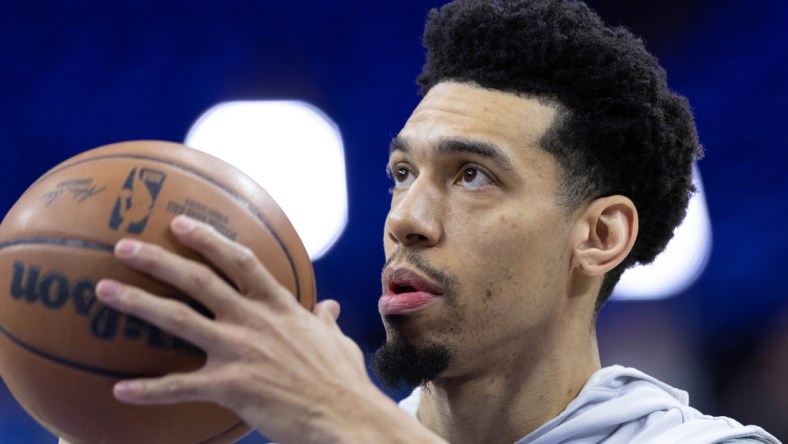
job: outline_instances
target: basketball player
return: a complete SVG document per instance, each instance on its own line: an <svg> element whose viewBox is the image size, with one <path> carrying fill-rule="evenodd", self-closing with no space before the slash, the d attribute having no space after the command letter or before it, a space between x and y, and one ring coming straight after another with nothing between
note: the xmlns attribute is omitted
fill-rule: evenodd
<svg viewBox="0 0 788 444"><path fill-rule="evenodd" d="M361 350L337 327L338 303L321 301L311 314L301 308L244 247L227 240L207 226L179 216L171 228L181 242L204 255L236 285L237 291L207 268L147 244L126 240L117 244L116 255L130 265L178 287L202 302L216 314L212 321L173 300L154 297L121 283L105 280L96 287L99 298L108 305L147 320L205 349L209 357L205 367L192 373L117 383L113 393L121 401L140 405L198 400L213 401L233 410L264 435L280 443L335 442L471 443L648 442L778 442L756 426L743 426L731 419L705 416L687 405L687 394L633 369L616 366L601 368L595 333L596 316L624 270L635 263L648 263L665 247L684 215L692 191L691 166L702 153L687 100L667 89L665 74L639 40L623 29L606 27L583 3L567 0L457 0L431 13L426 28L427 61L419 78L424 97L390 146L389 168L393 181L391 209L384 226L385 263L379 307L388 338L373 360L383 382L416 387L400 407L378 390L366 373Z"/></svg>

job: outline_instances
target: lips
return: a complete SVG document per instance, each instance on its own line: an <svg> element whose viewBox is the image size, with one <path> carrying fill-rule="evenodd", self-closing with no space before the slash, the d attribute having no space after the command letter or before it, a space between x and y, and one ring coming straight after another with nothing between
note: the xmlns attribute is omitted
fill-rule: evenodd
<svg viewBox="0 0 788 444"><path fill-rule="evenodd" d="M442 294L440 286L431 282L415 272L401 268L397 269L387 268L383 274L384 292L380 298L378 304L379 312L383 315L398 315L411 314L425 309L437 302Z"/></svg>

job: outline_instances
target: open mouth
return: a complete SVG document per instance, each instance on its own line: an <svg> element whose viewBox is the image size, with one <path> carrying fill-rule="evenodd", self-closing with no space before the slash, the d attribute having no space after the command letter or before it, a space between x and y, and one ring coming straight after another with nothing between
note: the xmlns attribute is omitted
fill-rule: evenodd
<svg viewBox="0 0 788 444"><path fill-rule="evenodd" d="M406 315L421 311L439 302L442 291L438 286L429 282L417 274L405 269L389 269L384 272L384 294L380 297L378 305L379 312L384 315Z"/></svg>
<svg viewBox="0 0 788 444"><path fill-rule="evenodd" d="M437 295L443 294L441 288L437 285L430 282L418 274L406 269L386 269L383 276L386 291L390 294L396 295L421 292Z"/></svg>
<svg viewBox="0 0 788 444"><path fill-rule="evenodd" d="M392 284L394 285L390 285L390 290L393 294L397 294L410 293L418 291L416 287L408 285L402 285Z"/></svg>

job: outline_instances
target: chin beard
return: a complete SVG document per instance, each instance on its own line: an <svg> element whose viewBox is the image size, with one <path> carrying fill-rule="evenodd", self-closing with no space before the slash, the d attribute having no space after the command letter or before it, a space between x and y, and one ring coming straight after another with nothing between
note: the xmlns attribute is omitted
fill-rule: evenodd
<svg viewBox="0 0 788 444"><path fill-rule="evenodd" d="M374 353L372 362L374 370L384 385L393 390L403 386L412 389L419 385L423 385L440 375L443 371L447 369L451 361L452 353L445 345L433 343L423 347L418 347L404 341L395 339L391 342L387 342Z"/></svg>

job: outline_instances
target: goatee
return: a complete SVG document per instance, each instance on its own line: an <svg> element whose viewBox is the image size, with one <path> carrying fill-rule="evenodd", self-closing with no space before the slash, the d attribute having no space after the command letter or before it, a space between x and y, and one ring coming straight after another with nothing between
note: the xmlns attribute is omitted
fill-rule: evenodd
<svg viewBox="0 0 788 444"><path fill-rule="evenodd" d="M404 341L397 340L383 344L374 354L372 362L374 370L383 384L392 389L396 389L404 386L411 389L424 384L434 379L447 369L451 361L451 353L446 346L439 344L430 344L423 347L417 347Z"/></svg>

